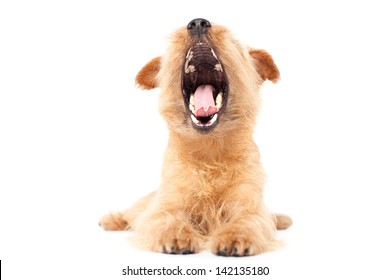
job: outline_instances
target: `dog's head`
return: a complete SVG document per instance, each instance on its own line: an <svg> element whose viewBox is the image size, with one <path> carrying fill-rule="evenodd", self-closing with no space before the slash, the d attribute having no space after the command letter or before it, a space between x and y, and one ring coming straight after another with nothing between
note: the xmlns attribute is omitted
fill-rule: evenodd
<svg viewBox="0 0 390 280"><path fill-rule="evenodd" d="M142 89L161 88L160 111L167 122L170 129L187 135L200 134L197 132L217 134L221 131L233 133L238 130L251 128L255 121L259 105L259 87L266 79L275 82L279 79L279 72L272 58L266 51L247 48L240 44L225 27L215 25L204 19L193 19L186 27L178 29L172 36L170 44L166 53L161 57L157 57L153 59L143 67L136 77L136 81Z"/></svg>

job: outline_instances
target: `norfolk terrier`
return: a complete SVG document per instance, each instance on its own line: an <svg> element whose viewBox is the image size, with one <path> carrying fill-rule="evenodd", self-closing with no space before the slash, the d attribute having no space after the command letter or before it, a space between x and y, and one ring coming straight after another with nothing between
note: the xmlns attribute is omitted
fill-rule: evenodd
<svg viewBox="0 0 390 280"><path fill-rule="evenodd" d="M139 241L147 248L153 251L174 254L187 254L196 253L207 247L215 254L225 256L245 256L258 254L274 248L278 243L275 237L277 229L284 229L290 226L292 222L288 216L269 213L263 201L263 191L265 176L260 160L258 149L253 139L253 132L260 105L259 89L265 80L276 82L279 78L279 71L270 54L263 50L248 48L239 43L227 28L212 24L207 20L199 18L193 20L185 27L179 29L172 35L168 49L163 56L154 58L141 69L136 78L137 84L143 89L151 89L159 87L161 91L159 106L160 112L167 123L169 131L169 139L162 170L162 180L160 188L141 199L130 208L122 212L112 212L102 218L100 224L105 230L134 230Z"/></svg>

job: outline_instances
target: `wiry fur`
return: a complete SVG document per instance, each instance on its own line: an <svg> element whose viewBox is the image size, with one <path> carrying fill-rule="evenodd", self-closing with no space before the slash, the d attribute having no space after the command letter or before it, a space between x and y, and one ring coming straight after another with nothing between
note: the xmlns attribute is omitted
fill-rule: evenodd
<svg viewBox="0 0 390 280"><path fill-rule="evenodd" d="M169 253L195 253L208 245L214 253L227 256L240 256L257 254L274 248L277 243L275 236L276 228L287 228L291 223L291 219L286 215L271 215L264 206L263 197L263 190L265 175L259 159L259 153L252 136L256 118L260 106L259 87L265 80L278 81L279 72L271 56L263 50L248 49L240 44L225 27L213 25L203 39L213 47L224 66L229 84L229 92L226 111L221 115L217 126L207 133L201 133L193 128L183 103L181 84L182 71L186 52L194 42L187 29L181 28L172 35L170 45L164 56L155 58L140 71L136 79L141 88L148 89L161 87L160 111L169 126L169 141L164 160L161 185L159 189L142 199L132 207L122 212L111 213L101 219L100 225L107 230L117 230L130 229L135 231L142 244L153 251Z"/></svg>

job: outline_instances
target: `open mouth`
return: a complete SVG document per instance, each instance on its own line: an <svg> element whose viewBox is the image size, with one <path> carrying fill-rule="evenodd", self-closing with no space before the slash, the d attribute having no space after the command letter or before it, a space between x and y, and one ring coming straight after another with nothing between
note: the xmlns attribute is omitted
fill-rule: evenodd
<svg viewBox="0 0 390 280"><path fill-rule="evenodd" d="M216 126L219 117L222 113L226 106L227 101L228 89L227 79L222 65L213 49L207 43L199 42L188 50L183 70L182 87L184 102L193 125L196 129L206 131Z"/></svg>

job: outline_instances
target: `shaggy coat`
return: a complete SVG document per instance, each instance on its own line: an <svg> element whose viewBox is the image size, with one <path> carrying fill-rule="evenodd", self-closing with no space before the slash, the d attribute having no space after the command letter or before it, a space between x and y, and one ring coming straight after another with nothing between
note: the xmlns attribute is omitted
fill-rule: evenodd
<svg viewBox="0 0 390 280"><path fill-rule="evenodd" d="M279 72L272 58L266 51L248 48L238 42L227 28L197 19L172 34L169 47L163 56L154 58L142 68L136 77L136 81L142 89L152 89L157 87L161 89L159 109L169 128L169 139L162 170L162 180L160 188L140 200L132 207L122 212L113 212L103 217L99 223L105 230L134 230L138 239L146 248L158 252L181 254L195 253L208 246L215 254L226 256L243 256L257 254L274 248L278 243L275 239L276 229L285 229L292 223L288 216L271 214L265 207L263 200L263 191L265 176L261 163L258 149L253 139L253 131L260 105L259 88L266 79L275 82L279 79ZM224 82L223 107L219 108L217 122L197 116L194 125L194 117L189 109L189 98L183 87L183 78L188 72L199 71L196 67L189 68L191 50L195 46L208 47L213 50L212 56L223 66L216 67ZM207 128L212 122L212 128Z"/></svg>

